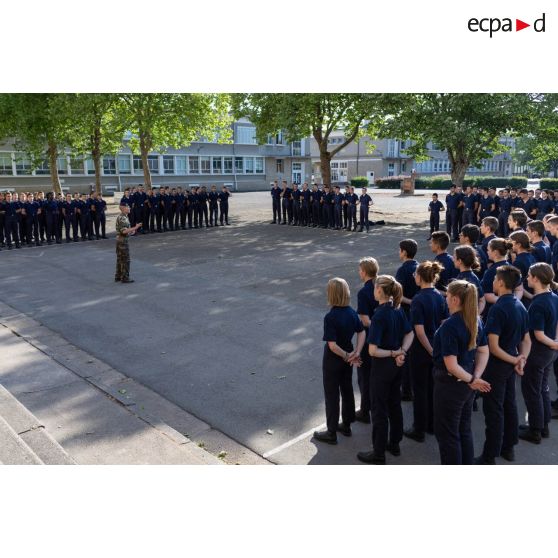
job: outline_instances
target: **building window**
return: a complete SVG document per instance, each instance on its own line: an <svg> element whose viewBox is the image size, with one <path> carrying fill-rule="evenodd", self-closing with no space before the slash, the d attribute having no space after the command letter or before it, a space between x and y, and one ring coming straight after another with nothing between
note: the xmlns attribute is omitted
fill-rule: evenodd
<svg viewBox="0 0 558 558"><path fill-rule="evenodd" d="M174 174L175 172L175 167L174 156L163 156L163 162L164 174Z"/></svg>
<svg viewBox="0 0 558 558"><path fill-rule="evenodd" d="M222 161L221 157L212 157L212 170L213 174L222 174Z"/></svg>
<svg viewBox="0 0 558 558"><path fill-rule="evenodd" d="M347 183L348 179L348 161L334 161L330 163L331 177L331 182L343 183Z"/></svg>
<svg viewBox="0 0 558 558"><path fill-rule="evenodd" d="M82 157L71 157L70 160L70 170L72 175L83 175L84 173L84 161Z"/></svg>
<svg viewBox="0 0 558 558"><path fill-rule="evenodd" d="M190 156L189 159L189 173L192 174L198 174L200 173L199 166L199 157L195 156Z"/></svg>
<svg viewBox="0 0 558 558"><path fill-rule="evenodd" d="M235 172L236 174L240 174L244 173L244 161L242 157L235 157Z"/></svg>
<svg viewBox="0 0 558 558"><path fill-rule="evenodd" d="M284 160L282 159L277 159L276 162L276 173L281 174L285 173L284 172Z"/></svg>
<svg viewBox="0 0 558 558"><path fill-rule="evenodd" d="M263 174L264 172L264 161L263 157L256 157L255 160L255 170L256 174Z"/></svg>
<svg viewBox="0 0 558 558"><path fill-rule="evenodd" d="M278 145L283 145L284 143L283 132L281 131L275 135L275 143Z"/></svg>
<svg viewBox="0 0 558 558"><path fill-rule="evenodd" d="M187 173L187 157L185 156L176 156L175 160L176 164L176 174L181 175L186 175Z"/></svg>
<svg viewBox="0 0 558 558"><path fill-rule="evenodd" d="M300 157L302 153L301 141L295 141L293 142L292 143L292 155L296 157Z"/></svg>
<svg viewBox="0 0 558 558"><path fill-rule="evenodd" d="M236 143L241 144L257 144L256 133L256 128L252 126L237 126L237 132Z"/></svg>
<svg viewBox="0 0 558 558"><path fill-rule="evenodd" d="M393 163L388 163L388 177L394 176L395 172L395 164Z"/></svg>
<svg viewBox="0 0 558 558"><path fill-rule="evenodd" d="M115 157L111 156L106 156L104 157L103 158L103 174L106 175L115 175L116 173L116 161Z"/></svg>
<svg viewBox="0 0 558 558"><path fill-rule="evenodd" d="M57 169L59 174L67 174L68 170L68 163L67 158L66 156L62 156L57 158Z"/></svg>
<svg viewBox="0 0 558 558"><path fill-rule="evenodd" d="M224 157L223 160L223 170L224 174L232 174L233 172L233 158L231 157Z"/></svg>
<svg viewBox="0 0 558 558"><path fill-rule="evenodd" d="M141 156L134 155L133 158L133 166L134 174L143 174L143 163L141 157Z"/></svg>
<svg viewBox="0 0 558 558"><path fill-rule="evenodd" d="M17 175L31 175L33 169L32 164L30 159L24 156L16 156L16 171Z"/></svg>
<svg viewBox="0 0 558 558"><path fill-rule="evenodd" d="M35 170L35 174L38 175L49 175L50 173L49 163L48 160L44 159L36 166Z"/></svg>
<svg viewBox="0 0 558 558"><path fill-rule="evenodd" d="M0 175L13 175L12 160L11 153L0 153Z"/></svg>
<svg viewBox="0 0 558 558"><path fill-rule="evenodd" d="M131 174L131 157L128 155L119 155L118 158L118 170L119 174Z"/></svg>
<svg viewBox="0 0 558 558"><path fill-rule="evenodd" d="M401 172L406 172L406 162L402 161L404 162L401 162Z"/></svg>
<svg viewBox="0 0 558 558"><path fill-rule="evenodd" d="M211 172L211 160L209 156L202 156L200 157L201 163L201 173L204 174L210 174Z"/></svg>
<svg viewBox="0 0 558 558"><path fill-rule="evenodd" d="M155 155L151 156L148 156L148 166L151 173L159 174L159 157Z"/></svg>
<svg viewBox="0 0 558 558"><path fill-rule="evenodd" d="M85 163L86 165L86 173L89 175L94 175L95 173L94 163L92 159L86 159Z"/></svg>
<svg viewBox="0 0 558 558"><path fill-rule="evenodd" d="M254 172L254 159L250 157L251 158L245 158L245 172L249 174L253 174Z"/></svg>

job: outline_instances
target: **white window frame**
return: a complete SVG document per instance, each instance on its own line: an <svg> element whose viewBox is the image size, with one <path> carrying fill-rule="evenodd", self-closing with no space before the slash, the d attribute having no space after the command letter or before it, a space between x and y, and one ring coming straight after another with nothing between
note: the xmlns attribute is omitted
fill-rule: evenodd
<svg viewBox="0 0 558 558"><path fill-rule="evenodd" d="M197 156L188 156L188 173L197 175L201 174L200 169L200 165L199 156L195 155ZM191 162L195 162L194 166ZM193 168L196 167L198 168Z"/></svg>
<svg viewBox="0 0 558 558"><path fill-rule="evenodd" d="M214 156L212 157L211 158L211 173L214 174L219 175L223 174L223 157ZM217 163L218 161L219 167L216 172L215 167L215 163Z"/></svg>
<svg viewBox="0 0 558 558"><path fill-rule="evenodd" d="M209 156L200 156L200 174L211 174L212 170L211 164L211 157ZM207 163L207 170L204 170L204 164L202 163Z"/></svg>
<svg viewBox="0 0 558 558"><path fill-rule="evenodd" d="M256 127L252 125L236 125L236 132L235 143L239 145L257 145L256 131ZM241 142L240 133L241 128L245 134L248 135L248 132L244 132L244 130L252 130L253 134L251 140L253 141L245 141L246 138L243 137Z"/></svg>
<svg viewBox="0 0 558 558"><path fill-rule="evenodd" d="M164 155L162 156L163 162L163 174L166 175L175 175L176 173L176 164L175 157L172 155ZM167 172L167 168L166 163L168 163L169 162L173 163L172 164L172 170L171 172Z"/></svg>
<svg viewBox="0 0 558 558"><path fill-rule="evenodd" d="M133 162L130 154L117 154L117 174L132 175L133 173ZM121 159L128 161L128 169L122 169L121 163Z"/></svg>

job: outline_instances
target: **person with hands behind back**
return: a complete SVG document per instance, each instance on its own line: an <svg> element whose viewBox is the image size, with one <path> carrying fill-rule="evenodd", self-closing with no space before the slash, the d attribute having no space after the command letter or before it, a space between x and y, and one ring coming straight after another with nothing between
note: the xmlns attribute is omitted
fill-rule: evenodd
<svg viewBox="0 0 558 558"><path fill-rule="evenodd" d="M327 298L328 304L331 308L324 318L324 332L323 339L326 343L324 347L323 362L323 382L324 388L327 430L321 431L315 431L313 436L315 440L331 444L337 444L337 431L346 436L351 436L351 423L355 421L355 403L352 380L352 371L353 365L360 365L360 353L365 341L364 327L356 312L350 305L350 292L348 284L344 279L336 277L330 280L327 285ZM357 333L357 346L353 349L352 338ZM342 404L341 410L342 422L339 423L340 406L339 401L340 395Z"/></svg>
<svg viewBox="0 0 558 558"><path fill-rule="evenodd" d="M364 463L373 464L386 464L385 450L396 456L400 455L399 444L403 435L403 418L401 402L402 367L413 339L412 327L401 307L403 292L402 286L390 275L382 275L375 280L374 297L380 304L371 318L368 338L369 352L371 357L370 388L372 424L372 450L357 453L357 458Z"/></svg>

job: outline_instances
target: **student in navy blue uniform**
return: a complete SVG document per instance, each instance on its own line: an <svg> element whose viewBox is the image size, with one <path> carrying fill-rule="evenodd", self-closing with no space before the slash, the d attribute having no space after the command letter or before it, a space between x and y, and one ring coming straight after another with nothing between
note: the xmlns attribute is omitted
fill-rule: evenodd
<svg viewBox="0 0 558 558"><path fill-rule="evenodd" d="M142 220L144 213L144 205L146 198L146 194L143 186L139 184L134 196L133 207L134 219L134 223L143 222ZM136 234L144 232L142 227ZM100 226L100 219L95 219L98 220ZM97 222L95 222L95 226L97 227Z"/></svg>
<svg viewBox="0 0 558 558"><path fill-rule="evenodd" d="M369 214L370 206L373 204L372 199L367 193L367 189L362 187L362 192L359 198L360 210L359 220L360 224L360 228L359 232L363 232L365 226L368 233L369 231Z"/></svg>
<svg viewBox="0 0 558 558"><path fill-rule="evenodd" d="M529 191L523 188L520 192L520 196L522 200L522 205L521 207L525 212L529 220L530 219L536 219L537 215L537 203L533 196L529 195Z"/></svg>
<svg viewBox="0 0 558 558"><path fill-rule="evenodd" d="M298 184L292 183L292 196L293 218L293 226L300 226L301 222L301 194L302 196L301 190L298 189Z"/></svg>
<svg viewBox="0 0 558 558"><path fill-rule="evenodd" d="M470 246L466 245L458 246L454 251L454 264L459 273L455 276L457 280L463 280L474 284L477 289L478 303L478 311L479 315L482 315L485 305L484 293L480 281L475 272L480 269L480 264L474 249Z"/></svg>
<svg viewBox="0 0 558 558"><path fill-rule="evenodd" d="M276 179L271 185L271 190L270 192L272 200L272 208L273 220L270 224L281 224L281 190Z"/></svg>
<svg viewBox="0 0 558 558"><path fill-rule="evenodd" d="M41 243L46 242L46 220L44 208L45 201L45 196L43 191L39 191L37 194L37 200L39 204L40 208L40 212L38 214L40 239Z"/></svg>
<svg viewBox="0 0 558 558"><path fill-rule="evenodd" d="M511 212L508 221L508 226L509 232L521 231L526 229L528 219L527 215L523 209L518 209Z"/></svg>
<svg viewBox="0 0 558 558"><path fill-rule="evenodd" d="M495 208L495 203L494 199L489 194L489 189L486 187L481 187L481 196L479 200L477 219L479 223L485 218L492 215Z"/></svg>
<svg viewBox="0 0 558 558"><path fill-rule="evenodd" d="M471 186L466 186L465 193L462 198L463 207L463 211L462 226L471 225L476 225L477 199L476 195L474 195Z"/></svg>
<svg viewBox="0 0 558 558"><path fill-rule="evenodd" d="M219 194L220 216L220 226L226 225L230 225L228 217L229 207L229 199L232 195L226 186L222 186L221 192Z"/></svg>
<svg viewBox="0 0 558 558"><path fill-rule="evenodd" d="M435 261L439 262L444 267L436 284L436 289L442 292L445 292L448 285L451 280L454 279L457 273L454 264L453 259L446 251L450 241L448 233L442 232L443 231L433 232L430 242L431 249L435 255Z"/></svg>
<svg viewBox="0 0 558 558"><path fill-rule="evenodd" d="M6 214L5 205L5 194L0 191L0 251L5 245L5 212Z"/></svg>
<svg viewBox="0 0 558 558"><path fill-rule="evenodd" d="M449 317L446 301L443 295L434 288L434 284L438 280L442 267L438 262L424 261L418 267L415 274L415 281L420 290L413 298L410 311L410 320L414 330L414 336L409 355L409 359L413 397L413 427L404 432L405 436L418 442L424 442L426 432L433 433L433 362L432 358L433 350L432 345L435 333L443 321Z"/></svg>
<svg viewBox="0 0 558 558"><path fill-rule="evenodd" d="M53 192L49 192L44 206L46 217L46 225L47 229L46 233L47 237L47 243L51 245L54 239L57 244L62 243L59 234L59 228L58 228L60 216L60 212L58 203L54 198Z"/></svg>
<svg viewBox="0 0 558 558"><path fill-rule="evenodd" d="M371 464L386 464L385 450L396 456L400 455L400 444L403 434L403 419L401 403L401 371L413 339L412 327L400 306L403 293L401 285L391 276L384 275L378 277L375 282L374 295L379 304L371 319L368 337L369 353L372 358L370 379L372 428L372 451L359 452L357 456L360 461Z"/></svg>
<svg viewBox="0 0 558 558"><path fill-rule="evenodd" d="M478 226L469 224L463 226L459 235L459 241L461 245L471 246L474 250L480 264L480 269L475 272L481 280L488 266L488 256L478 245L478 241L480 237L480 230Z"/></svg>
<svg viewBox="0 0 558 558"><path fill-rule="evenodd" d="M509 232L509 228L508 223L509 216L512 210L512 204L513 200L510 196L509 188L505 188L502 192L502 196L500 199L499 204L500 204L499 208L498 223L499 221L498 234L499 236L504 238L508 236Z"/></svg>
<svg viewBox="0 0 558 558"><path fill-rule="evenodd" d="M458 229L458 234L460 231L463 223L464 203L464 199L465 195L463 191L463 188L458 186L456 189L456 193L459 199L457 211Z"/></svg>
<svg viewBox="0 0 558 558"><path fill-rule="evenodd" d="M347 219L347 230L355 232L357 229L357 214L358 196L355 192L354 187L350 187L349 191L346 195Z"/></svg>
<svg viewBox="0 0 558 558"><path fill-rule="evenodd" d="M480 231L482 238L480 246L485 255L488 256L487 249L488 243L494 238L496 238L496 233L498 229L499 224L497 219L492 216L488 216L483 219L480 226ZM489 259L487 263L490 263Z"/></svg>
<svg viewBox="0 0 558 558"><path fill-rule="evenodd" d="M344 196L340 191L339 186L336 186L333 200L334 204L334 218L335 230L340 230L343 225L343 214L342 216Z"/></svg>
<svg viewBox="0 0 558 558"><path fill-rule="evenodd" d="M74 205L71 194L67 193L64 201L61 206L62 215L65 231L66 244L72 241L72 224L74 213L75 206Z"/></svg>
<svg viewBox="0 0 558 558"><path fill-rule="evenodd" d="M525 308L513 293L519 279L519 270L513 266L501 266L497 270L493 288L498 297L497 301L491 308L488 314L485 330L488 337L490 356L484 378L491 384L491 391L483 396L483 409L485 417L485 441L482 454L475 460L475 464L495 464L495 459L501 456L508 461L514 461L514 447L518 442L518 415L515 390L516 373L521 376L531 347L528 326L528 315Z"/></svg>
<svg viewBox="0 0 558 558"><path fill-rule="evenodd" d="M377 261L371 257L361 258L359 265L359 275L361 280L364 284L358 293L358 301L357 312L364 327L366 336L368 336L371 317L378 306L378 303L374 296L374 283L379 271L379 266ZM360 408L355 415L357 421L370 424L370 372L371 360L366 343L362 349L360 355L361 364L357 367L357 374L358 382L361 398Z"/></svg>
<svg viewBox="0 0 558 558"><path fill-rule="evenodd" d="M430 240L433 232L439 231L440 217L440 212L445 210L443 203L439 201L437 193L432 193L432 200L429 204L428 208L430 216L430 235L427 240Z"/></svg>
<svg viewBox="0 0 558 558"><path fill-rule="evenodd" d="M435 332L433 341L434 383L433 405L434 409L434 431L439 447L441 463L446 465L473 464L474 452L471 420L474 391L488 392L491 386L482 378L488 359L487 341L478 312L476 287L470 283L458 280L451 283L448 287L446 298L450 316Z"/></svg>
<svg viewBox="0 0 558 558"><path fill-rule="evenodd" d="M551 248L544 242L545 228L543 221L533 220L527 224L526 232L532 246L532 254L537 262L551 264Z"/></svg>
<svg viewBox="0 0 558 558"><path fill-rule="evenodd" d="M79 242L79 211L80 205L79 196L80 196L78 192L74 192L72 200L72 206L73 212L71 221L72 223L72 237L74 242Z"/></svg>
<svg viewBox="0 0 558 558"><path fill-rule="evenodd" d="M490 215L496 218L498 218L500 211L500 198L497 194L495 188L489 188L489 197L491 197L494 201L494 207L492 210Z"/></svg>
<svg viewBox="0 0 558 558"><path fill-rule="evenodd" d="M522 231L517 231L510 234L510 239L512 243L512 251L515 256L512 256L512 265L520 270L523 288L523 294L521 300L527 309L533 295L531 290L528 286L527 276L529 269L536 261L532 254L529 239L526 233Z"/></svg>
<svg viewBox="0 0 558 558"><path fill-rule="evenodd" d="M318 185L313 184L311 195L312 215L312 227L314 228L319 227L322 220L321 216L322 204L322 191L318 189Z"/></svg>
<svg viewBox="0 0 558 558"><path fill-rule="evenodd" d="M324 185L323 194L321 201L322 205L322 226L327 229L331 227L331 222L333 218L333 204L332 206L333 195L328 185Z"/></svg>
<svg viewBox="0 0 558 558"><path fill-rule="evenodd" d="M539 220L543 219L545 215L550 214L554 212L554 200L550 198L548 193L545 189L541 193L541 197L538 201L537 206L537 214L536 218Z"/></svg>
<svg viewBox="0 0 558 558"><path fill-rule="evenodd" d="M178 201L176 188L172 188L170 191L170 205L169 226L170 230L178 230L178 224L177 222L179 217L177 207ZM207 203L206 205L206 211L207 209Z"/></svg>
<svg viewBox="0 0 558 558"><path fill-rule="evenodd" d="M310 226L311 220L311 214L310 201L311 193L308 187L308 183L304 183L302 187L301 196L301 206L300 225L306 227Z"/></svg>
<svg viewBox="0 0 558 558"><path fill-rule="evenodd" d="M282 190L281 194L282 204L282 209L283 219L282 224L284 225L288 224L290 225L292 221L292 209L291 200L292 190L288 186L287 180L282 180Z"/></svg>
<svg viewBox="0 0 558 558"><path fill-rule="evenodd" d="M21 248L18 226L18 215L22 210L18 202L14 202L11 191L6 194L4 206L5 231L6 243L9 250L12 250L12 239L17 249Z"/></svg>
<svg viewBox="0 0 558 558"><path fill-rule="evenodd" d="M27 194L23 193L19 194L15 193L14 196L19 203L19 206L21 210L18 216L18 229L20 241L22 245L26 243L26 216L24 208L27 200Z"/></svg>
<svg viewBox="0 0 558 558"><path fill-rule="evenodd" d="M26 223L27 229L26 236L28 245L31 246L34 240L36 246L41 246L39 235L38 222L38 214L40 207L38 202L34 199L34 195L30 193L24 206L24 210L26 215Z"/></svg>
<svg viewBox="0 0 558 558"><path fill-rule="evenodd" d="M203 185L199 194L200 210L200 228L202 225L202 220L206 221L205 222L205 227L207 228L209 227L208 210L208 197L207 188Z"/></svg>
<svg viewBox="0 0 558 558"><path fill-rule="evenodd" d="M150 210L150 221L149 226L151 232L162 232L161 225L160 210L159 212L160 199L159 190L155 188L152 191L152 195L148 199L149 206ZM190 210L189 215L189 224L191 229L191 217L192 215Z"/></svg>
<svg viewBox="0 0 558 558"><path fill-rule="evenodd" d="M497 269L504 265L511 265L508 258L512 247L512 242L508 240L500 238L495 238L490 241L488 247L488 253L489 257L493 263L485 272L480 283L485 296L486 303L484 313L485 318L491 306L498 300L498 296L493 292L493 284Z"/></svg>
<svg viewBox="0 0 558 558"><path fill-rule="evenodd" d="M458 241L459 224L458 217L458 207L461 202L461 198L456 189L456 184L451 184L449 195L446 195L446 233L451 236L453 243Z"/></svg>
<svg viewBox="0 0 558 558"><path fill-rule="evenodd" d="M218 227L218 205L219 195L216 188L216 185L212 185L209 194L208 192L209 206L209 218L210 226ZM181 228L185 229L185 226Z"/></svg>
<svg viewBox="0 0 558 558"><path fill-rule="evenodd" d="M191 189L191 193L189 197L191 203L193 218L193 228L199 228L199 190L196 186Z"/></svg>
<svg viewBox="0 0 558 558"><path fill-rule="evenodd" d="M528 414L528 425L519 425L519 438L537 444L541 443L541 438L549 438L549 425L552 415L549 385L549 376L558 351L558 343L556 339L556 334L558 322L558 296L552 292L558 290L558 285L553 281L554 275L551 266L545 263L538 263L531 266L528 276L528 283L533 290L534 296L528 311L529 327L529 332L531 339L531 349L524 368L524 373L521 379L521 388Z"/></svg>
<svg viewBox="0 0 558 558"><path fill-rule="evenodd" d="M91 228L92 232L95 236L96 240L100 240L100 219L99 210L98 195L95 191L90 198L91 218ZM138 196L140 194L135 194Z"/></svg>
<svg viewBox="0 0 558 558"><path fill-rule="evenodd" d="M355 421L355 403L352 382L352 369L354 364L360 364L360 352L365 342L364 328L356 312L350 305L350 293L348 285L343 278L333 278L327 284L327 301L331 309L324 318L324 332L323 339L326 343L324 347L323 364L323 378L325 401L327 430L319 432L314 432L314 439L331 444L337 444L337 431L346 436L351 436L351 423ZM357 334L357 347L353 348L352 340L355 333ZM342 422L339 423L340 410L339 405L340 395L342 404L341 411Z"/></svg>

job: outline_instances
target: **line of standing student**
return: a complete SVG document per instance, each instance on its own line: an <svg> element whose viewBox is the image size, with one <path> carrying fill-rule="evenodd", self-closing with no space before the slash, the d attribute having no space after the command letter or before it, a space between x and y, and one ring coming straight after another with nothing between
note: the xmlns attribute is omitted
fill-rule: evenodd
<svg viewBox="0 0 558 558"><path fill-rule="evenodd" d="M419 263L415 259L416 241L408 239L400 242L400 258L403 262L395 277L380 275L378 262L373 258L363 258L359 264L359 276L364 284L358 295L357 312L350 307L350 293L347 283L341 278L330 279L327 289L328 304L332 307L324 319L324 346L323 368L327 429L313 434L316 440L336 445L338 433L351 437L351 422L372 423L372 449L358 453L357 458L365 463L382 464L386 462L386 452L398 457L402 437L423 443L428 433L436 435L442 464L495 464L497 458L515 461L514 447L520 439L536 444L549 436L549 422L558 416L558 403L550 400L549 377L558 356L558 284L554 282L558 264L558 217L545 216L543 230L536 220L528 224L529 235L522 231L512 232L509 239L497 238L484 224L483 242L475 247L482 235L476 224L464 227L453 257L446 252L451 240L446 232L433 232L430 245L436 259ZM481 396L485 423L485 440L482 453L474 458L471 419L477 393ZM408 367L413 403L413 425L404 431L401 403L406 363ZM521 389L528 412L528 424L519 425L515 388L516 376L521 376ZM352 367L357 366L361 405L356 413L352 381ZM552 247L548 262L548 250L537 250L541 237ZM482 271L480 253L486 256L487 267ZM356 332L356 348L351 342Z"/></svg>
<svg viewBox="0 0 558 558"><path fill-rule="evenodd" d="M281 187L276 179L272 184L271 190L273 219L271 224L316 227L338 230L357 231L357 223L359 227L358 232L369 231L370 223L369 214L373 201L366 188L362 188L360 196L356 194L354 187L347 187L343 193L338 185L333 188L328 185L313 184L311 188L305 182L300 189L298 184L294 183L289 187L287 181L282 181Z"/></svg>
<svg viewBox="0 0 558 558"><path fill-rule="evenodd" d="M54 243L61 244L64 233L66 243L78 241L81 235L81 241L106 238L106 203L101 194L94 193L85 195L77 193L63 195L50 192L46 194L42 191L35 193L0 193L0 249L6 247L11 250L14 246L17 250L24 245L31 246L42 246L45 242L50 245Z"/></svg>

